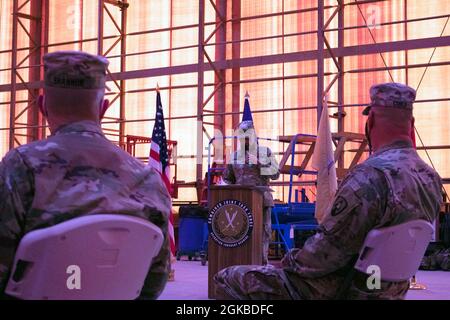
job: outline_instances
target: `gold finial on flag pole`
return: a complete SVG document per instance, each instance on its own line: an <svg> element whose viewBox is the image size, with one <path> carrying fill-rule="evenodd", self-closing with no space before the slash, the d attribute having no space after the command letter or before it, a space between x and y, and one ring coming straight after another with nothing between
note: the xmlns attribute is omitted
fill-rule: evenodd
<svg viewBox="0 0 450 320"><path fill-rule="evenodd" d="M160 90L159 84L157 81L156 88L156 92L159 92Z"/></svg>
<svg viewBox="0 0 450 320"><path fill-rule="evenodd" d="M247 90L246 91L245 98L248 98L246 99L250 98L250 96Z"/></svg>

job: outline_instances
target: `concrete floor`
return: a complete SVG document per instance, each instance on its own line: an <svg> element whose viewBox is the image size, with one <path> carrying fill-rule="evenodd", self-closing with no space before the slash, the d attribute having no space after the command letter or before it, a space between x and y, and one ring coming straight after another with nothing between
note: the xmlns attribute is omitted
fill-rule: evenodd
<svg viewBox="0 0 450 320"><path fill-rule="evenodd" d="M207 294L207 285L208 266L202 266L200 261L177 261L173 266L175 270L175 281L169 282L159 300L204 300L208 299ZM419 271L417 274L417 281L428 286L428 289L419 291L410 290L407 296L407 300L450 300L450 272L436 271Z"/></svg>

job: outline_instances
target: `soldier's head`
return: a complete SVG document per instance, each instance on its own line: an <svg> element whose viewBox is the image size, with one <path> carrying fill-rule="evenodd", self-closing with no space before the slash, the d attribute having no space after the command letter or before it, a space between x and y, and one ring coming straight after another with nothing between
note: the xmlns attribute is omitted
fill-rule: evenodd
<svg viewBox="0 0 450 320"><path fill-rule="evenodd" d="M105 58L78 51L61 51L48 54L44 56L44 66L45 78L44 95L39 97L39 106L41 111L47 119L50 127L51 132L55 130L61 125L73 122L85 120L89 120L100 122L109 106L109 101L104 99L105 89L106 71L109 63Z"/></svg>
<svg viewBox="0 0 450 320"><path fill-rule="evenodd" d="M236 136L238 137L239 143L241 148L245 147L246 151L253 147L256 147L257 143L257 138L254 126L253 121L242 121L239 125L236 131L237 132Z"/></svg>
<svg viewBox="0 0 450 320"><path fill-rule="evenodd" d="M375 151L381 147L397 140L411 140L414 131L413 104L415 100L416 94L415 90L408 86L398 83L385 83L372 86L370 92L371 103L364 110L362 114L368 116L366 124L366 135L368 138L370 146Z"/></svg>

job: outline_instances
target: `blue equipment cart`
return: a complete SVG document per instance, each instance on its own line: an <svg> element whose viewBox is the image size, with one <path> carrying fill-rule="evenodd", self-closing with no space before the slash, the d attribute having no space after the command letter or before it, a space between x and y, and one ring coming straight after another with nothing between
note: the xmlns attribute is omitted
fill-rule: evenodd
<svg viewBox="0 0 450 320"><path fill-rule="evenodd" d="M179 229L178 248L176 256L177 260L180 260L182 256L188 256L189 261L190 260L200 257L202 265L205 265L207 260L207 252L208 230L207 220L208 210L204 207L196 205L190 205L188 206L181 206L179 213Z"/></svg>

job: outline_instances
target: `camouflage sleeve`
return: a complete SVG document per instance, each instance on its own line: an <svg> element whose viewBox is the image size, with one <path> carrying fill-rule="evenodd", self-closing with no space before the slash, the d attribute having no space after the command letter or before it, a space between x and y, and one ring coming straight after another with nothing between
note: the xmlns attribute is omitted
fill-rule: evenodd
<svg viewBox="0 0 450 320"><path fill-rule="evenodd" d="M143 300L145 299L152 300L156 300L160 295L164 289L166 285L169 275L171 267L170 262L170 252L169 235L167 231L168 227L168 221L166 220L163 225L158 225L163 229L164 241L162 245L161 249L157 256L153 259L151 268L150 269L145 280L139 299Z"/></svg>
<svg viewBox="0 0 450 320"><path fill-rule="evenodd" d="M0 164L0 294L4 292L9 278L9 274L13 263L16 250L19 242L23 235L25 216L31 205L33 198L33 191L34 177L31 171L17 151L13 150L6 155Z"/></svg>
<svg viewBox="0 0 450 320"><path fill-rule="evenodd" d="M223 172L222 177L225 183L226 182L228 184L235 184L236 182L236 178L234 175L233 165L231 164L227 164Z"/></svg>
<svg viewBox="0 0 450 320"><path fill-rule="evenodd" d="M150 215L149 220L160 228L164 236L164 240L161 249L157 256L153 259L152 264L144 283L139 299L148 299L153 300L157 299L165 288L171 268L170 262L171 262L170 242L168 224L169 226L169 217L171 213L171 207L172 205L170 196L161 179L158 185L153 182L152 188L155 192L159 192L161 201L157 211L150 207Z"/></svg>
<svg viewBox="0 0 450 320"><path fill-rule="evenodd" d="M314 236L309 238L302 249L292 249L283 260L283 266L296 272L301 276L311 278L320 277L336 271L344 267L358 254L367 234L380 220L386 208L388 187L384 175L376 170L366 166L357 166L344 180L338 190L329 213L323 222L318 233Z"/></svg>
<svg viewBox="0 0 450 320"><path fill-rule="evenodd" d="M268 150L264 153L267 155L266 159L261 159L261 164L262 172L261 170L262 175L266 175L267 176L271 179L273 180L277 180L280 176L279 165L275 157L269 147L265 149Z"/></svg>

